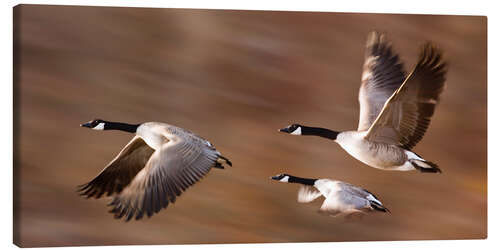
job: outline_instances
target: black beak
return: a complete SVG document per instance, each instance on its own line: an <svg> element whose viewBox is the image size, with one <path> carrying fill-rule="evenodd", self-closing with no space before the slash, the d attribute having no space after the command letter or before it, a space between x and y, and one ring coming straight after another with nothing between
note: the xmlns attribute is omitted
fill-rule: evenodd
<svg viewBox="0 0 500 250"><path fill-rule="evenodd" d="M83 127L86 127L91 128L91 123L89 122L87 123L82 124L79 126Z"/></svg>
<svg viewBox="0 0 500 250"><path fill-rule="evenodd" d="M270 179L276 180L280 180L280 178L279 177L281 176L273 176L269 178L272 178Z"/></svg>

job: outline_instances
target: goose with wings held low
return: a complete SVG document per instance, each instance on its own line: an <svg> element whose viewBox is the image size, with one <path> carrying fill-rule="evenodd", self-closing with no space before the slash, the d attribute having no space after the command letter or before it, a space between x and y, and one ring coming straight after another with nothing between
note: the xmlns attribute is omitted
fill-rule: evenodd
<svg viewBox="0 0 500 250"><path fill-rule="evenodd" d="M206 175L213 167L223 169L225 164L232 166L231 162L226 158L208 141L184 129L168 124L157 122L148 122L140 124L131 124L107 121L96 119L80 126L98 130L119 130L136 134L133 138L105 168L93 179L86 184L79 186L79 191L82 196L99 198L103 195L115 196L109 205L113 207L110 212L114 213L115 219L124 217L127 221L133 218L140 219L145 215L149 217L176 201L176 198Z"/></svg>
<svg viewBox="0 0 500 250"><path fill-rule="evenodd" d="M320 213L332 216L362 214L374 211L385 212L389 212L389 211L376 196L367 190L362 188L342 181L327 179L314 179L297 177L287 174L280 174L272 177L270 177L274 180L287 183L296 183L301 184L298 194L297 202L304 203L309 203L322 196L325 198L323 203L319 210Z"/></svg>

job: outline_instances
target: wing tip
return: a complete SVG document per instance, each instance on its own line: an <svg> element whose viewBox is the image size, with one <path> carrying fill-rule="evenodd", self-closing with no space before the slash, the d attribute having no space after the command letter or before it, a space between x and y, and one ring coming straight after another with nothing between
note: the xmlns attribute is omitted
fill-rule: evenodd
<svg viewBox="0 0 500 250"><path fill-rule="evenodd" d="M373 30L368 33L366 45L367 48L371 48L376 46L378 44L383 44L388 43L387 36L385 32L381 32L376 30Z"/></svg>
<svg viewBox="0 0 500 250"><path fill-rule="evenodd" d="M438 45L433 42L429 41L427 41L421 45L420 50L419 61L418 59L419 65L424 65L428 64L435 68L440 66L445 72L448 64L444 59L443 61L443 51Z"/></svg>
<svg viewBox="0 0 500 250"><path fill-rule="evenodd" d="M111 202L106 205L112 207L108 212L112 214L114 219L119 220L123 219L124 222L128 222L134 219L137 221L143 219L145 214L149 218L158 212L151 208L147 209L141 208L143 209L136 208L129 204L124 205L117 196ZM166 208L168 204L164 206L161 208Z"/></svg>
<svg viewBox="0 0 500 250"><path fill-rule="evenodd" d="M377 30L373 30L369 32L367 36L367 45L369 45L373 44L377 42L383 37L385 36L385 34Z"/></svg>
<svg viewBox="0 0 500 250"><path fill-rule="evenodd" d="M91 183L87 183L83 184L76 186L76 190L77 194L87 199L94 197L97 192L92 186Z"/></svg>
<svg viewBox="0 0 500 250"><path fill-rule="evenodd" d="M76 191L78 195L82 196L87 199L92 198L98 199L102 197L104 195L110 196L113 192L108 190L108 192L104 189L97 186L93 185L93 182L90 182L76 186Z"/></svg>

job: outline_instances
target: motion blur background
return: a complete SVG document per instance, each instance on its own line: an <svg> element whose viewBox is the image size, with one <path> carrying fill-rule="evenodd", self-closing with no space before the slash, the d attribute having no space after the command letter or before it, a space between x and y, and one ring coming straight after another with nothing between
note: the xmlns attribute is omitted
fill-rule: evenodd
<svg viewBox="0 0 500 250"><path fill-rule="evenodd" d="M14 160L14 241L21 246L49 246L147 244L293 242L383 240L451 239L485 238L487 234L486 91L486 17L452 16L210 10L87 7L22 5L15 7L14 44L14 119L15 123ZM364 166L349 156L335 143L319 138L289 136L276 131L293 122L342 130L356 129L358 120L358 95L366 36L371 29L386 32L408 70L416 61L420 45L427 40L433 41L443 49L450 64L446 89L425 137L414 149L420 155L439 164L443 174L383 171ZM76 195L76 186L91 180L133 136L119 131L95 132L78 125L94 118L133 123L160 121L186 128L208 139L234 163L234 167L224 170L214 169L200 182L186 191L175 204L148 219L126 223L113 219L106 206L108 199L87 200ZM268 177L282 172L310 178L333 178L359 185L375 193L393 214L372 214L358 221L326 217L315 212L322 203L300 204L296 202L297 185L274 183Z"/></svg>

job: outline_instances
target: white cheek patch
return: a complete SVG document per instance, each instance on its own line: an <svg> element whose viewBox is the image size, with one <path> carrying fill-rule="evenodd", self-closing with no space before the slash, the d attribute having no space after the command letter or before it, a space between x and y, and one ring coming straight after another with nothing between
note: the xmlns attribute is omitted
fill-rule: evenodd
<svg viewBox="0 0 500 250"><path fill-rule="evenodd" d="M103 130L104 128L104 123L99 123L98 125L91 129L98 130Z"/></svg>
<svg viewBox="0 0 500 250"><path fill-rule="evenodd" d="M301 131L301 127L299 126L296 130L289 134L296 135L301 135L302 134Z"/></svg>
<svg viewBox="0 0 500 250"><path fill-rule="evenodd" d="M280 182L288 182L289 178L288 176L283 177L285 178L280 179Z"/></svg>

